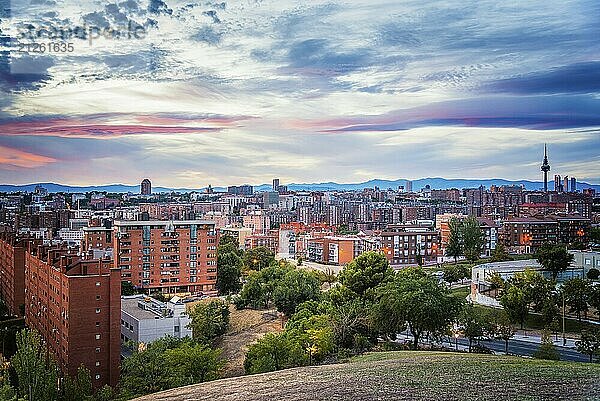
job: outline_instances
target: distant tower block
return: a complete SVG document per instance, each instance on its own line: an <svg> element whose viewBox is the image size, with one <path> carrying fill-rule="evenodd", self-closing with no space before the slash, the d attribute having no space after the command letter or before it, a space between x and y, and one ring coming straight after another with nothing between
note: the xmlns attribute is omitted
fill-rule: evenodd
<svg viewBox="0 0 600 401"><path fill-rule="evenodd" d="M277 178L275 178L274 180L273 178L272 189L274 192L278 192L279 190L280 184L280 180Z"/></svg>
<svg viewBox="0 0 600 401"><path fill-rule="evenodd" d="M141 195L150 195L152 194L152 190L151 183L149 179L144 179L141 183Z"/></svg>
<svg viewBox="0 0 600 401"><path fill-rule="evenodd" d="M412 181L408 180L406 180L405 184L405 188L406 192L412 192Z"/></svg>
<svg viewBox="0 0 600 401"><path fill-rule="evenodd" d="M548 173L550 170L550 166L548 162L547 153L547 148L545 144L544 146L544 156L543 163L541 167L541 171L543 172L544 186L544 192L548 192Z"/></svg>

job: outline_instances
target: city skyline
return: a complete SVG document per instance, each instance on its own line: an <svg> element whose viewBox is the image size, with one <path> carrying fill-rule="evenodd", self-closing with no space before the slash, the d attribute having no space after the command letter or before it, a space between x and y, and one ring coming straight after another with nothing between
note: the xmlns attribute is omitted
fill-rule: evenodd
<svg viewBox="0 0 600 401"><path fill-rule="evenodd" d="M76 40L73 54L12 59L11 72L2 76L1 88L7 95L0 103L0 183L19 184L54 181L69 185L88 185L118 182L137 185L144 176L157 185L194 188L210 184L229 185L268 183L276 175L284 182L308 183L329 181L351 183L379 179L435 177L481 179L540 180L541 149L546 142L553 173L574 176L580 181L600 185L599 114L600 69L597 19L600 8L594 1L578 1L566 4L536 1L523 5L498 5L491 1L465 3L373 2L319 3L301 7L292 2L225 2L190 5L181 1L131 1L105 8L90 2L68 8L69 1L41 5L13 15L21 21L44 21L56 24L113 24L124 19L146 25L145 38L115 42L99 39L91 46ZM26 59L35 73L23 74L13 67Z"/></svg>

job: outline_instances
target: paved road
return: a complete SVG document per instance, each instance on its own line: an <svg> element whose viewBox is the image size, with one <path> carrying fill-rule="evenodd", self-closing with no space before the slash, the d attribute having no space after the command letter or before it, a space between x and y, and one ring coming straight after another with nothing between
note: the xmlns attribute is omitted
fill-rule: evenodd
<svg viewBox="0 0 600 401"><path fill-rule="evenodd" d="M509 353L514 355L527 356L532 356L534 352L538 349L539 344L526 341L511 339L509 342ZM557 349L560 355L561 360L583 362L589 362L589 356L580 353L572 348L557 346ZM503 340L481 340L481 344L499 354L504 354L505 350L505 345ZM464 338L458 338L458 345L460 350L464 350L468 349L468 339ZM448 347L455 347L454 339L450 342L446 341L441 345ZM398 336L399 340L403 341L407 340L407 336L404 333Z"/></svg>

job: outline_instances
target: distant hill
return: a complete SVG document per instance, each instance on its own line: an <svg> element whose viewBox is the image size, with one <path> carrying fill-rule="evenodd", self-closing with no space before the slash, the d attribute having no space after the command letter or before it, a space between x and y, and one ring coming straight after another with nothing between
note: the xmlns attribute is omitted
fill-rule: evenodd
<svg viewBox="0 0 600 401"><path fill-rule="evenodd" d="M499 179L485 179L477 180L433 178L423 178L412 181L413 191L418 191L429 185L432 189L469 188L475 188L483 186L488 188L492 185L500 186L505 185L522 185L528 190L538 190L544 187L542 182L524 180L514 181ZM94 191L120 193L139 193L140 189L139 185L132 185L116 184L92 186L72 186L53 183L34 183L25 185L0 185L0 192L12 192L25 191L32 192L38 184L51 192L68 192L73 193ZM377 186L381 189L396 189L400 186L405 186L406 179L390 180L373 179L369 181L358 183L337 183L333 182L317 183L292 183L287 185L290 190L299 191L324 191L347 190L360 190ZM175 191L176 192L205 192L207 188L180 188L152 187L153 191L158 193ZM600 193L600 185L590 184L583 182L578 182L577 188L580 190L591 187ZM272 190L271 184L262 184L253 187L256 192ZM214 191L226 191L226 187L214 187ZM549 183L552 189L553 183Z"/></svg>
<svg viewBox="0 0 600 401"><path fill-rule="evenodd" d="M375 353L352 359L349 363L298 368L263 374L231 378L169 390L139 398L134 401L201 401L227 400L246 401L273 400L281 401L348 400L476 400L488 399L499 400L514 400L518 399L541 400L568 399L573 400L600 399L600 365L596 364L525 359L517 357L419 351L415 352L397 352Z"/></svg>

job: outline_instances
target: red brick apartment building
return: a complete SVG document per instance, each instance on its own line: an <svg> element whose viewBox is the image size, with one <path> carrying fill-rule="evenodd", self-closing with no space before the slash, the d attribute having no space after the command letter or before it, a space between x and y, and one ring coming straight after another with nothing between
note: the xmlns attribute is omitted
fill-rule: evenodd
<svg viewBox="0 0 600 401"><path fill-rule="evenodd" d="M114 264L121 270L122 280L131 282L134 286L145 289L158 289L167 293L202 292L211 292L215 290L217 271L217 251L218 237L214 222L206 220L156 221L114 221Z"/></svg>
<svg viewBox="0 0 600 401"><path fill-rule="evenodd" d="M8 309L10 314L14 316L24 316L25 290L25 255L26 239L20 237L11 232L2 232L0 235L0 297L4 302Z"/></svg>
<svg viewBox="0 0 600 401"><path fill-rule="evenodd" d="M420 253L425 264L436 262L440 246L440 233L432 228L413 225L389 225L381 235L381 239L382 251L387 258L391 265L413 265L417 264L417 254Z"/></svg>
<svg viewBox="0 0 600 401"><path fill-rule="evenodd" d="M25 255L25 320L28 327L40 333L63 372L74 375L81 364L90 370L94 387L99 387L106 384L114 386L118 383L120 368L120 307L121 279L119 270L113 267L112 260L80 260L76 249L69 249L63 246L58 247L38 246L30 245Z"/></svg>

